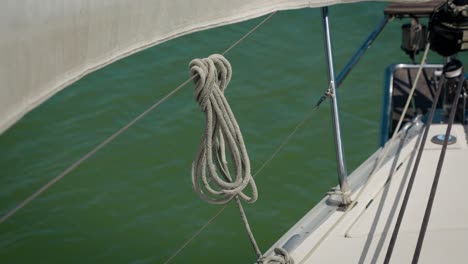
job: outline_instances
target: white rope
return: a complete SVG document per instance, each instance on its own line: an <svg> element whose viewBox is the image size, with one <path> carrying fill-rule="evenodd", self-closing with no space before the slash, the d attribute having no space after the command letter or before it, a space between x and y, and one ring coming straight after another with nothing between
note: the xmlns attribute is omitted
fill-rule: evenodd
<svg viewBox="0 0 468 264"><path fill-rule="evenodd" d="M190 70L196 84L194 95L202 110L206 115L206 128L201 141L198 152L192 164L192 183L195 191L205 201L215 204L223 204L228 202L237 195L251 204L257 200L258 194L256 186L251 174L250 161L239 126L225 97L224 92L232 76L232 68L228 61L221 55L216 54L204 59L195 59L190 64ZM231 176L226 157L226 142L234 168L234 177ZM242 192L249 184L253 192L250 196Z"/></svg>
<svg viewBox="0 0 468 264"><path fill-rule="evenodd" d="M292 258L286 250L282 248L275 248L273 252L275 254L270 254L259 259L258 264L294 264L294 260Z"/></svg>
<svg viewBox="0 0 468 264"><path fill-rule="evenodd" d="M256 242L240 199L241 198L250 203L256 202L258 195L257 189L251 173L249 158L240 129L232 111L224 95L225 90L230 81L232 74L232 68L230 64L222 55L214 54L207 58L193 60L190 64L190 74L195 77L195 88L194 95L196 100L199 104L202 112L206 113L206 128L201 141L198 152L192 165L192 182L194 190L204 200L213 204L226 204L234 198L238 207L250 241L258 257L262 254ZM226 142L234 168L235 177L231 176L226 157ZM252 191L251 196L246 195L243 191L249 184Z"/></svg>

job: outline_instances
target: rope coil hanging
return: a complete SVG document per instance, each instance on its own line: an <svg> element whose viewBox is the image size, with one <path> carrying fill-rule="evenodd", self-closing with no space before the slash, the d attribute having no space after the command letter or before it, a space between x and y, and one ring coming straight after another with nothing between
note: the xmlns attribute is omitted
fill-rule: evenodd
<svg viewBox="0 0 468 264"><path fill-rule="evenodd" d="M196 59L190 62L190 72L195 83L194 97L199 104L202 112L206 114L206 128L201 141L198 152L192 165L192 182L194 190L204 200L213 204L221 204L226 203L234 199L238 207L251 243L258 257L258 263L271 263L294 264L288 252L281 248L274 249L275 255L263 256L256 242L239 198L251 203L255 202L258 197L257 189L251 173L250 162L240 129L227 101L224 96L224 92L231 79L232 73L231 64L221 55L215 54L203 59ZM231 176L226 157L226 142L235 172L235 177ZM252 192L250 196L243 192L247 185L250 185Z"/></svg>
<svg viewBox="0 0 468 264"><path fill-rule="evenodd" d="M206 114L206 128L202 137L198 152L192 164L192 182L194 190L204 200L213 204L221 204L226 203L238 196L247 202L252 203L257 200L258 194L255 182L251 174L250 161L239 126L224 95L225 90L230 81L232 74L231 64L221 55L215 54L203 59L195 59L190 62L190 73L194 79L195 85L194 97L199 104L202 112ZM234 169L234 177L231 176L226 158L226 145L231 158ZM251 196L243 192L248 184L251 189Z"/></svg>

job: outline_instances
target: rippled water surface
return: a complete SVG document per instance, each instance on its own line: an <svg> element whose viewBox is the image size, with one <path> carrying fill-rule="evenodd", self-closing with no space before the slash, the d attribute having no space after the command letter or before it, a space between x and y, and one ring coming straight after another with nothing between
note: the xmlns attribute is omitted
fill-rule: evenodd
<svg viewBox="0 0 468 264"><path fill-rule="evenodd" d="M222 206L205 204L191 189L190 169L204 126L204 118L192 96L193 86L189 85L55 185L5 223L0 226L0 263L163 263ZM58 174L107 137L188 78L188 63L194 58L221 52L259 22L262 18L184 36L126 58L87 76L55 96L29 114L0 137L0 211L2 215ZM254 172L267 159L327 88L325 62L319 8L278 12L267 24L226 55L234 69L233 79L226 93L244 135ZM337 184L335 160L329 104L325 103L293 138L287 146L256 178L260 196L257 203L245 205L255 235L262 250L266 250L286 231L320 200L329 188ZM385 67L390 64L410 61L400 50L400 21L389 25L345 82L339 91L344 145L348 170L352 171L377 149L381 101ZM248 241L235 206L231 206L174 259L172 263L253 263L256 257ZM384 3L367 3L330 7L337 73L382 17Z"/></svg>

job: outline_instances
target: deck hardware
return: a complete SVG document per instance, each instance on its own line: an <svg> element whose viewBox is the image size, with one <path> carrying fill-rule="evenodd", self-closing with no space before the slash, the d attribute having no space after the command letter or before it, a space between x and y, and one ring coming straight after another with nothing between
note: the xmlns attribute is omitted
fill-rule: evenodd
<svg viewBox="0 0 468 264"><path fill-rule="evenodd" d="M403 164L403 162L401 162L397 167L395 171L398 171L401 167Z"/></svg>
<svg viewBox="0 0 468 264"><path fill-rule="evenodd" d="M371 201L370 199L365 208L367 209L372 203L374 200L375 199L371 199Z"/></svg>
<svg viewBox="0 0 468 264"><path fill-rule="evenodd" d="M347 175L341 133L338 103L338 97L336 92L333 57L331 37L328 12L328 7L321 7L325 46L324 44L327 57L329 88L327 93L331 101L331 107L333 123L333 127L335 146L339 184L342 192L342 201L345 206L351 203L351 191L347 179Z"/></svg>
<svg viewBox="0 0 468 264"><path fill-rule="evenodd" d="M433 137L432 136L431 142L433 142L435 144L442 145L445 139L445 134L440 134ZM446 144L450 145L456 143L457 140L455 136L449 135L448 143Z"/></svg>

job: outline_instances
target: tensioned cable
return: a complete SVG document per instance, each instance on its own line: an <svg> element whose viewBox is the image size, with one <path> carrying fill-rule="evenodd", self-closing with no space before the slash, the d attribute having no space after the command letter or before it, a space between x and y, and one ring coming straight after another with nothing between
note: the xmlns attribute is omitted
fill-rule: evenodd
<svg viewBox="0 0 468 264"><path fill-rule="evenodd" d="M294 128L285 138L278 146L273 153L256 171L253 175L254 178L276 157L292 138L295 134L311 117L315 110L319 108L319 105L315 105L305 116ZM176 257L196 238L228 207L229 203L226 204L218 211L201 227L188 239L174 252L174 254L169 257L163 264L169 263Z"/></svg>
<svg viewBox="0 0 468 264"><path fill-rule="evenodd" d="M412 172L407 187L397 219L389 244L386 254L384 262L386 264L390 261L394 247L399 231L401 224L413 186L416 174L419 167L420 162L430 128L432 124L433 119L436 107L441 94L442 86L445 79L443 74L438 86L426 125L420 146L419 147L417 155Z"/></svg>
<svg viewBox="0 0 468 264"><path fill-rule="evenodd" d="M417 243L413 257L412 263L414 264L418 263L419 258L422 247L427 229L428 222L430 218L431 213L434 200L437 189L440 176L444 161L449 138L451 130L454 120L462 88L463 86L464 79L463 75L458 83L458 86L452 106L446 131L441 151L436 169L436 173L434 177L428 201L427 203L423 220L419 234Z"/></svg>
<svg viewBox="0 0 468 264"><path fill-rule="evenodd" d="M27 205L41 194L47 190L75 169L84 162L90 158L100 150L111 142L120 135L131 127L137 122L179 91L196 77L192 76L151 106L123 127L110 136L66 169L20 203L6 214L0 218L0 224L4 223L18 211ZM225 55L249 36L276 14L276 12L273 12L260 22L253 28L225 50L222 54Z"/></svg>

